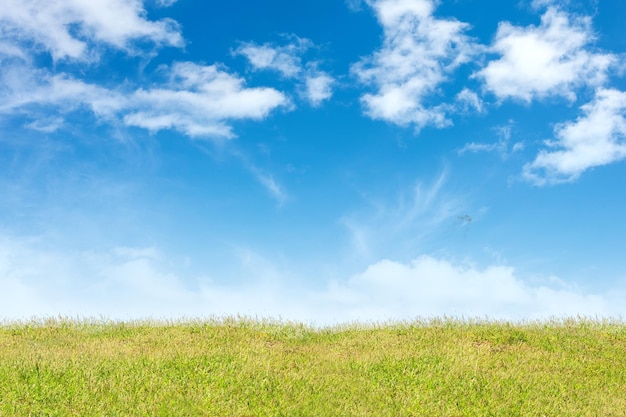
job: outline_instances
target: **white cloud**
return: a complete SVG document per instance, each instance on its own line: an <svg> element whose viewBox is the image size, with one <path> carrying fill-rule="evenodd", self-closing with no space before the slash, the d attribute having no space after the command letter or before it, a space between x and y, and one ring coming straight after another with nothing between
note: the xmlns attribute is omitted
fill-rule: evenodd
<svg viewBox="0 0 626 417"><path fill-rule="evenodd" d="M467 153L494 152L499 154L504 159L508 158L513 153L521 151L525 148L524 142L516 142L511 145L510 141L512 133L512 122L506 125L497 127L493 129L496 133L498 140L495 142L486 143L482 142L468 142L456 152L460 155Z"/></svg>
<svg viewBox="0 0 626 417"><path fill-rule="evenodd" d="M92 52L92 44L104 44L128 51L132 50L132 42L138 40L147 40L160 45L183 46L183 40L175 21L168 19L153 21L147 20L142 0L4 0L0 13L0 33L11 41L21 45L28 45L32 43L50 53L55 60L69 58L81 60L89 59Z"/></svg>
<svg viewBox="0 0 626 417"><path fill-rule="evenodd" d="M50 117L48 118L38 119L26 125L29 128L38 131L46 133L50 133L56 131L63 126L64 120L60 117Z"/></svg>
<svg viewBox="0 0 626 417"><path fill-rule="evenodd" d="M284 204L288 198L288 194L284 189L275 179L271 174L263 172L255 167L249 167L249 168L258 182L266 189L277 202L280 205Z"/></svg>
<svg viewBox="0 0 626 417"><path fill-rule="evenodd" d="M417 129L427 125L442 127L450 123L445 116L445 106L439 105L429 106L426 101L458 66L468 61L477 49L463 32L468 28L468 24L453 20L437 19L432 15L435 6L433 0L371 0L367 3L373 7L384 32L383 46L371 56L352 66L352 72L364 83L376 88L376 92L363 95L361 100L367 114L372 118L384 120L401 125L412 125Z"/></svg>
<svg viewBox="0 0 626 417"><path fill-rule="evenodd" d="M107 117L122 108L126 101L123 95L105 88L83 82L65 74L52 74L44 70L36 70L26 65L5 65L0 76L0 99L0 113L27 112L34 109L50 106L63 113L75 110L83 105L89 108L96 114L102 117Z"/></svg>
<svg viewBox="0 0 626 417"><path fill-rule="evenodd" d="M604 295L585 294L573 287L548 285L529 285L517 276L512 267L496 265L481 269L465 265L456 265L446 260L426 255L405 263L383 260L370 265L364 272L356 275L346 282L333 284L325 296L336 304L335 309L341 312L341 320L380 320L384 318L405 318L424 316L488 317L492 319L536 319L557 316L607 316L623 314L624 307Z"/></svg>
<svg viewBox="0 0 626 417"><path fill-rule="evenodd" d="M177 0L155 0L157 5L161 7L169 7L173 5L173 4L177 2Z"/></svg>
<svg viewBox="0 0 626 417"><path fill-rule="evenodd" d="M13 43L0 40L0 64L8 58L17 58L23 61L27 61L28 57L25 52Z"/></svg>
<svg viewBox="0 0 626 417"><path fill-rule="evenodd" d="M335 80L325 72L319 71L309 74L305 77L305 95L309 102L314 107L318 107L326 100L332 97L333 91L333 85Z"/></svg>
<svg viewBox="0 0 626 417"><path fill-rule="evenodd" d="M460 196L454 196L446 189L447 173L445 169L440 175L430 182L418 181L398 191L394 195L368 196L368 208L355 211L342 217L340 221L348 230L352 247L347 257L354 257L361 261L372 262L381 258L392 256L412 257L416 252L420 252L425 242L434 236L444 223L464 213L464 204Z"/></svg>
<svg viewBox="0 0 626 417"><path fill-rule="evenodd" d="M551 6L558 5L560 1L561 5L569 5L570 1L571 0L532 0L531 4L531 8L532 7L536 9L540 9Z"/></svg>
<svg viewBox="0 0 626 417"><path fill-rule="evenodd" d="M308 39L304 39L292 36L295 41L284 46L275 46L268 43L261 45L251 42L244 43L232 53L246 57L255 70L274 70L279 72L284 76L290 78L299 76L303 70L301 55L313 45Z"/></svg>
<svg viewBox="0 0 626 417"><path fill-rule="evenodd" d="M265 87L247 88L244 80L213 65L205 66L187 62L180 62L167 69L169 80L160 86L132 91L111 90L75 79L65 74L52 75L44 70L32 70L25 66L5 67L5 71L0 77L0 85L4 86L1 96L0 113L33 112L37 109L55 110L64 113L83 107L89 108L99 117L109 120L120 118L125 125L141 127L154 132L165 129L174 129L192 137L233 137L231 124L232 120L249 119L259 120L266 117L273 109L290 104L284 94L274 89ZM60 123L57 117L56 124Z"/></svg>
<svg viewBox="0 0 626 417"><path fill-rule="evenodd" d="M285 201L287 197L283 190L271 175L264 174L258 173L257 178L262 185L281 203Z"/></svg>
<svg viewBox="0 0 626 417"><path fill-rule="evenodd" d="M626 92L619 91L614 89L599 89L593 101L581 107L584 114L573 122L559 124L555 128L555 139L546 143L552 150L542 150L533 162L524 166L524 178L538 185L551 184L574 181L585 171L591 168L616 162L626 158Z"/></svg>
<svg viewBox="0 0 626 417"><path fill-rule="evenodd" d="M332 97L333 91L334 78L327 73L318 69L318 62L303 63L302 56L305 52L314 46L310 40L291 35L292 42L283 46L278 46L267 43L260 45L253 42L244 43L232 53L236 55L241 55L247 58L254 70L272 70L277 71L284 77L298 80L302 96L314 107L318 107L326 100Z"/></svg>
<svg viewBox="0 0 626 417"><path fill-rule="evenodd" d="M469 113L471 111L482 113L484 109L482 100L476 93L472 91L467 88L465 88L456 95L455 99L459 106L461 111L465 113Z"/></svg>
<svg viewBox="0 0 626 417"><path fill-rule="evenodd" d="M363 0L345 0L346 7L352 11L355 12L359 11L363 8L362 7Z"/></svg>
<svg viewBox="0 0 626 417"><path fill-rule="evenodd" d="M600 86L606 81L608 69L618 61L615 55L594 52L588 47L594 40L590 17L571 16L553 7L549 7L543 15L539 26L517 27L507 22L500 23L491 50L502 56L498 59L490 62L474 75L485 83L485 89L492 92L500 99L512 98L528 102L536 98L551 96L562 96L573 101L576 97L575 90L582 86Z"/></svg>
<svg viewBox="0 0 626 417"><path fill-rule="evenodd" d="M494 265L482 269L426 255L405 263L383 260L375 262L350 278L341 280L328 280L316 289L301 286L293 273L250 251L239 251L241 275L249 278L227 285L205 276L189 276L185 269L174 269L179 263L153 248L116 248L106 251L61 252L43 248L37 240L22 240L3 237L0 241L0 316L6 319L25 319L35 316L106 317L114 319L161 318L194 318L215 315L270 317L311 322L321 325L355 321L368 322L438 316L475 317L498 319L531 319L578 315L612 317L626 314L624 292L618 289L604 294L587 293L554 279L542 284L529 284L517 275L511 266Z"/></svg>
<svg viewBox="0 0 626 417"><path fill-rule="evenodd" d="M137 91L130 96L128 112L124 116L124 122L129 125L138 126L154 131L173 128L193 137L204 136L212 136L233 137L228 121L240 119L263 119L274 109L288 104L288 99L280 92L274 89L265 87L247 88L244 80L220 69L216 65L206 66L199 65L189 62L175 63L170 70L170 81L163 87Z"/></svg>

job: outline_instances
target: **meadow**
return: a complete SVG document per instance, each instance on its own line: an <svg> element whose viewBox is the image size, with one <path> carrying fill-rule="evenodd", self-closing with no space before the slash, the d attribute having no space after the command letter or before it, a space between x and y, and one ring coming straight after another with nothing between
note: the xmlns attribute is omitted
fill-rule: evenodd
<svg viewBox="0 0 626 417"><path fill-rule="evenodd" d="M296 323L236 318L178 322L111 322L103 320L76 320L56 319L0 324L0 416L403 416L626 416L626 327L622 321L573 319L519 323L473 320L433 319L410 322L316 328Z"/></svg>

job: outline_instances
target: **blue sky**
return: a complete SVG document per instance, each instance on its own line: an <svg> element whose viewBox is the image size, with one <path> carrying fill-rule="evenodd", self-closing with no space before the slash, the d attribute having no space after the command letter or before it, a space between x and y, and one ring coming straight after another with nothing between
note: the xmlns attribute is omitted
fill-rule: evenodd
<svg viewBox="0 0 626 417"><path fill-rule="evenodd" d="M570 315L617 317L626 314L626 224L624 220L626 165L626 41L622 35L626 6L616 1L595 0L494 2L485 0L324 0L303 3L284 0L211 2L188 0L10 0L0 13L0 317L10 319L57 315L124 319L246 315L300 320L315 323L386 320L438 315L522 319Z"/></svg>

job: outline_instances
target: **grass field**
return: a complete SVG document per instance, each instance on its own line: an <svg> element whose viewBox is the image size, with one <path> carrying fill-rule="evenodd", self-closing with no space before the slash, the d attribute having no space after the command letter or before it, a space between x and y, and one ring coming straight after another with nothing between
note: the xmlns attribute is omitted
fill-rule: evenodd
<svg viewBox="0 0 626 417"><path fill-rule="evenodd" d="M302 325L240 319L228 319L181 323L115 322L52 320L24 323L6 323L0 326L0 416L504 416L626 416L626 325L616 321L565 320L519 324L479 321L432 320L407 323L315 329Z"/></svg>

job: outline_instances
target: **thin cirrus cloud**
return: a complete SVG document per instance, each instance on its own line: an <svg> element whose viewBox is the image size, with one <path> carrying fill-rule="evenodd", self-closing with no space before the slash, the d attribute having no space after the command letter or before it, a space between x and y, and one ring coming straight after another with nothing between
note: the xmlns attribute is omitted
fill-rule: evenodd
<svg viewBox="0 0 626 417"><path fill-rule="evenodd" d="M427 125L442 127L450 123L446 116L446 104L427 105L426 102L460 65L469 61L476 52L477 46L463 33L469 28L468 24L452 19L439 19L432 16L436 5L432 0L370 0L366 2L374 9L379 22L383 28L383 46L370 56L353 65L352 71L363 84L373 87L375 91L362 96L361 101L367 115L372 118L383 120L403 126L410 125L418 130ZM472 96L466 95L470 102L475 101Z"/></svg>
<svg viewBox="0 0 626 417"><path fill-rule="evenodd" d="M586 104L581 108L583 115L574 121L558 124L555 128L555 139L546 142L550 150L541 150L534 161L524 166L524 177L537 185L543 185L574 181L585 171L591 168L616 162L626 158L626 93L615 89L600 89L592 102Z"/></svg>
<svg viewBox="0 0 626 417"><path fill-rule="evenodd" d="M295 79L300 83L300 93L312 107L318 107L325 101L332 97L335 79L326 72L318 69L319 63L314 61L308 62L303 62L302 55L315 46L310 40L291 35L292 42L282 46L274 45L270 43L260 44L249 42L242 43L238 48L233 51L234 55L244 56L255 71L264 70L276 71L286 78Z"/></svg>
<svg viewBox="0 0 626 417"><path fill-rule="evenodd" d="M576 99L576 89L586 86L594 88L606 83L608 70L618 61L614 54L591 52L590 45L594 40L590 17L572 16L554 7L549 7L543 15L539 26L517 27L505 21L499 24L494 43L489 50L501 56L497 59L491 61L482 69L475 73L475 77L483 81L485 90L493 93L498 99L514 99L526 102L551 96L562 96L572 101Z"/></svg>
<svg viewBox="0 0 626 417"><path fill-rule="evenodd" d="M367 208L354 211L343 216L340 220L350 236L351 252L348 257L370 261L395 254L411 254L441 229L443 224L464 211L466 204L460 196L451 194L445 190L448 172L444 170L430 182L417 181L407 187L402 188L392 195L378 196L369 196Z"/></svg>
<svg viewBox="0 0 626 417"><path fill-rule="evenodd" d="M184 42L177 23L169 18L156 21L146 20L146 13L141 0L54 0L42 2L35 0L5 0L0 11L0 24L2 28L2 35L19 44L33 43L38 47L50 52L55 60L64 59L89 60L93 45L101 43L128 51L132 50L132 42L138 40L148 40L159 45L182 46ZM161 1L160 5L169 5L173 1Z"/></svg>
<svg viewBox="0 0 626 417"><path fill-rule="evenodd" d="M481 153L485 152L490 153L498 153L502 159L506 159L512 154L523 150L525 146L521 141L511 144L511 140L513 128L511 121L509 124L493 128L498 138L497 142L468 142L456 152L460 155L468 153Z"/></svg>

